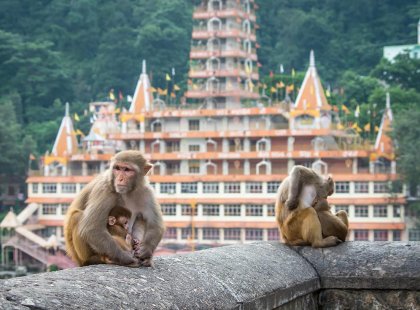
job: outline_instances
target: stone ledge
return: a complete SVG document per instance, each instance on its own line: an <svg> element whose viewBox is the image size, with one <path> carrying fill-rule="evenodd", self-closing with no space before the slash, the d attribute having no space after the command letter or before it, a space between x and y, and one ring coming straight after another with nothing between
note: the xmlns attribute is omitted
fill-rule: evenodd
<svg viewBox="0 0 420 310"><path fill-rule="evenodd" d="M155 269L145 268L136 269L106 265L77 268L0 281L0 309L172 309L271 309L281 306L292 309L294 304L301 306L306 302L309 308L315 308L314 303L321 288L348 288L373 289L412 290L417 294L420 289L420 270L419 265L420 243L356 243L348 242L331 249L292 248L282 244L260 242L251 244L227 246L188 254L155 258Z"/></svg>

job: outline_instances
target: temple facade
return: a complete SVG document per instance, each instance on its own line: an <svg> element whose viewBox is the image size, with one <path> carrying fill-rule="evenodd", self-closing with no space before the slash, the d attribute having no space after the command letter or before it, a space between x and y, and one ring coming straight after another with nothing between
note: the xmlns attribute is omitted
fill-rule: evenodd
<svg viewBox="0 0 420 310"><path fill-rule="evenodd" d="M274 205L277 189L294 165L302 165L316 170L323 175L332 175L336 185L335 192L329 199L333 211L344 210L349 214L350 228L349 240L390 241L409 240L405 217L405 187L398 182L393 144L388 134L393 120L390 97L386 97L386 106L375 144L363 140L354 128L346 128L340 121L338 114L329 103L317 71L314 52L310 52L307 72L295 100L272 100L259 91L257 56L255 2L248 0L210 0L202 2L194 11L188 87L181 105L175 107L154 94L144 61L130 108L119 113L113 102L96 102L89 104L93 123L89 134L77 142L68 106L52 151L44 156L41 171L32 171L28 179L28 211L25 217L37 225L36 233L45 239L54 234L59 242L63 240L63 219L69 205L77 193L97 174L108 168L110 158L118 151L133 149L142 151L148 160L154 164L149 180L160 202L167 230L158 253L171 253L212 246L260 240L274 241L280 239L274 215Z"/></svg>

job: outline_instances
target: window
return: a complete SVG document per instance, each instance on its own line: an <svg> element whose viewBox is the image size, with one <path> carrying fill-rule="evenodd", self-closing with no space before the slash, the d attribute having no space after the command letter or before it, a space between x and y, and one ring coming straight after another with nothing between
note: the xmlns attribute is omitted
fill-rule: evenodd
<svg viewBox="0 0 420 310"><path fill-rule="evenodd" d="M237 204L226 204L224 207L224 215L227 216L240 216L241 214L241 205Z"/></svg>
<svg viewBox="0 0 420 310"><path fill-rule="evenodd" d="M175 174L181 173L180 172L180 165L179 163L167 162L166 165L166 174L170 175Z"/></svg>
<svg viewBox="0 0 420 310"><path fill-rule="evenodd" d="M355 187L355 193L369 193L369 182L356 182L354 183Z"/></svg>
<svg viewBox="0 0 420 310"><path fill-rule="evenodd" d="M179 141L168 141L166 144L166 151L169 152L179 152L180 148L180 144Z"/></svg>
<svg viewBox="0 0 420 310"><path fill-rule="evenodd" d="M182 204L181 207L181 214L184 216L191 216L192 214L192 210L191 205L187 204ZM194 216L197 216L197 207L195 207L194 210Z"/></svg>
<svg viewBox="0 0 420 310"><path fill-rule="evenodd" d="M176 192L176 183L161 183L160 186L160 193L175 194Z"/></svg>
<svg viewBox="0 0 420 310"><path fill-rule="evenodd" d="M246 182L246 193L262 193L262 183L260 182Z"/></svg>
<svg viewBox="0 0 420 310"><path fill-rule="evenodd" d="M347 205L336 205L335 208L335 212L341 211L342 210L346 212L348 216L349 214L349 206Z"/></svg>
<svg viewBox="0 0 420 310"><path fill-rule="evenodd" d="M374 217L386 217L388 216L388 212L387 207L386 205L375 205L374 208Z"/></svg>
<svg viewBox="0 0 420 310"><path fill-rule="evenodd" d="M188 228L182 228L181 231L181 239L186 240L197 240L198 235L198 231L197 228L194 228L194 236L192 235L192 231L191 227L186 227Z"/></svg>
<svg viewBox="0 0 420 310"><path fill-rule="evenodd" d="M202 236L203 240L219 240L220 236L219 235L219 229L217 228L203 228L202 231Z"/></svg>
<svg viewBox="0 0 420 310"><path fill-rule="evenodd" d="M267 216L275 216L275 206L274 204L271 204L267 205Z"/></svg>
<svg viewBox="0 0 420 310"><path fill-rule="evenodd" d="M368 211L368 206L355 206L355 217L367 217L369 216Z"/></svg>
<svg viewBox="0 0 420 310"><path fill-rule="evenodd" d="M43 183L42 185L42 189L43 193L56 193L57 191L57 184L53 183Z"/></svg>
<svg viewBox="0 0 420 310"><path fill-rule="evenodd" d="M420 229L409 229L409 241L420 241Z"/></svg>
<svg viewBox="0 0 420 310"><path fill-rule="evenodd" d="M349 182L336 182L335 185L335 192L338 193L349 193Z"/></svg>
<svg viewBox="0 0 420 310"><path fill-rule="evenodd" d="M389 191L389 189L388 182L374 182L374 193L388 193Z"/></svg>
<svg viewBox="0 0 420 310"><path fill-rule="evenodd" d="M60 186L62 186L62 193L76 193L76 184L72 183L64 183Z"/></svg>
<svg viewBox="0 0 420 310"><path fill-rule="evenodd" d="M354 230L354 240L357 241L368 241L368 230Z"/></svg>
<svg viewBox="0 0 420 310"><path fill-rule="evenodd" d="M396 218L400 218L401 216L401 206L397 205L394 205L393 208L393 217Z"/></svg>
<svg viewBox="0 0 420 310"><path fill-rule="evenodd" d="M61 214L64 215L67 213L69 206L69 204L62 204L61 207Z"/></svg>
<svg viewBox="0 0 420 310"><path fill-rule="evenodd" d="M241 229L239 228L225 228L224 231L224 240L240 240L241 238Z"/></svg>
<svg viewBox="0 0 420 310"><path fill-rule="evenodd" d="M171 216L175 216L176 214L176 204L161 204L161 208L163 215Z"/></svg>
<svg viewBox="0 0 420 310"><path fill-rule="evenodd" d="M181 183L181 193L197 193L197 183L195 182L191 183Z"/></svg>
<svg viewBox="0 0 420 310"><path fill-rule="evenodd" d="M189 151L192 152L200 152L200 145L189 145Z"/></svg>
<svg viewBox="0 0 420 310"><path fill-rule="evenodd" d="M37 194L38 192L39 184L37 183L33 183L32 186L32 193Z"/></svg>
<svg viewBox="0 0 420 310"><path fill-rule="evenodd" d="M200 129L200 121L198 120L189 120L189 130L192 131L199 131Z"/></svg>
<svg viewBox="0 0 420 310"><path fill-rule="evenodd" d="M203 216L219 216L220 214L220 209L219 205L209 204L205 204L202 206Z"/></svg>
<svg viewBox="0 0 420 310"><path fill-rule="evenodd" d="M267 237L268 241L280 240L279 239L279 230L277 229L267 229Z"/></svg>
<svg viewBox="0 0 420 310"><path fill-rule="evenodd" d="M45 215L55 215L57 214L58 204L43 204L42 209L42 214Z"/></svg>
<svg viewBox="0 0 420 310"><path fill-rule="evenodd" d="M374 230L374 241L388 241L388 231L386 230Z"/></svg>
<svg viewBox="0 0 420 310"><path fill-rule="evenodd" d="M281 182L274 181L272 182L268 182L267 185L267 192L270 193L277 193L279 187L281 183Z"/></svg>
<svg viewBox="0 0 420 310"><path fill-rule="evenodd" d="M156 191L156 183L152 182L149 183L150 187L151 187L155 190L153 191Z"/></svg>
<svg viewBox="0 0 420 310"><path fill-rule="evenodd" d="M88 184L86 183L80 183L79 188L80 186L80 191Z"/></svg>
<svg viewBox="0 0 420 310"><path fill-rule="evenodd" d="M401 241L401 230L393 230L393 241Z"/></svg>
<svg viewBox="0 0 420 310"><path fill-rule="evenodd" d="M189 168L189 173L192 174L196 174L200 173L200 161L198 160L191 160L188 162Z"/></svg>
<svg viewBox="0 0 420 310"><path fill-rule="evenodd" d="M246 212L246 216L262 216L263 214L263 206L261 205L247 205L245 206Z"/></svg>
<svg viewBox="0 0 420 310"><path fill-rule="evenodd" d="M169 228L166 228L163 238L166 239L177 239L177 228L171 227L167 227Z"/></svg>
<svg viewBox="0 0 420 310"><path fill-rule="evenodd" d="M239 182L225 182L224 187L224 193L240 193L241 191L241 187Z"/></svg>
<svg viewBox="0 0 420 310"><path fill-rule="evenodd" d="M204 183L203 184L203 193L218 193L219 191L219 183L215 182L206 182Z"/></svg>
<svg viewBox="0 0 420 310"><path fill-rule="evenodd" d="M261 229L246 229L245 232L245 239L248 240L263 240L263 230Z"/></svg>

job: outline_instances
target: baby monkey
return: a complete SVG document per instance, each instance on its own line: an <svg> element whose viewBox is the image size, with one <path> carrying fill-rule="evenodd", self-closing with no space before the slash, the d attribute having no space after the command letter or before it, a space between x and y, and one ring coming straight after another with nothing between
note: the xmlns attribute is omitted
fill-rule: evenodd
<svg viewBox="0 0 420 310"><path fill-rule="evenodd" d="M140 242L137 240L132 238L131 234L129 232L129 220L131 217L131 211L122 207L114 207L110 212L108 217L107 224L107 230L118 245L123 251L132 252L133 250L133 244ZM93 255L89 260L88 264L117 264L104 255ZM134 267L138 267L139 264L134 263L127 266Z"/></svg>

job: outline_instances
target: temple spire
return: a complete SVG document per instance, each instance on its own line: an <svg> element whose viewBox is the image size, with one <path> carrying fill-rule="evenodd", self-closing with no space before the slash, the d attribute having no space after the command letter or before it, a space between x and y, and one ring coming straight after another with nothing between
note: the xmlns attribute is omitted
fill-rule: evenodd
<svg viewBox="0 0 420 310"><path fill-rule="evenodd" d="M315 67L315 59L314 52L312 49L310 52L310 61L309 66L311 67Z"/></svg>
<svg viewBox="0 0 420 310"><path fill-rule="evenodd" d="M66 102L65 107L65 116L68 117L70 116L69 104L70 103Z"/></svg>
<svg viewBox="0 0 420 310"><path fill-rule="evenodd" d="M142 63L142 74L146 74L146 60L143 60Z"/></svg>

